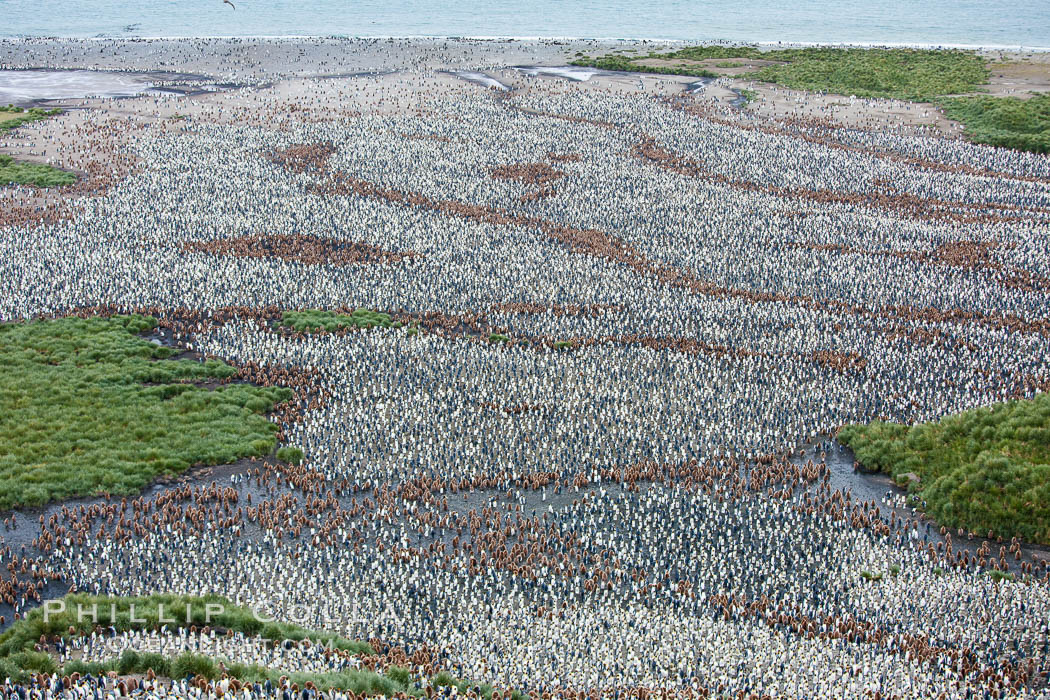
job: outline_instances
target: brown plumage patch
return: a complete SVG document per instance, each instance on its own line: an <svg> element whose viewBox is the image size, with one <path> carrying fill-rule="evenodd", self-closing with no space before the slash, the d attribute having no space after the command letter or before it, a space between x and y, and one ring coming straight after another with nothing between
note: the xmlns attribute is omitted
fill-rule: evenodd
<svg viewBox="0 0 1050 700"><path fill-rule="evenodd" d="M813 360L817 363L840 372L844 372L852 370L857 371L863 370L867 363L867 359L855 352L840 352L829 350L816 351L813 355Z"/></svg>
<svg viewBox="0 0 1050 700"><path fill-rule="evenodd" d="M539 186L544 186L566 176L566 173L562 172L543 162L536 163L523 163L498 166L491 171L491 176L498 180L513 180Z"/></svg>
<svg viewBox="0 0 1050 700"><path fill-rule="evenodd" d="M308 235L273 235L269 236L249 236L203 241L192 241L181 243L181 249L188 252L200 252L237 257L278 259L312 265L327 264L341 266L356 264L392 264L417 255L411 251L389 251L372 244L344 239L331 239Z"/></svg>
<svg viewBox="0 0 1050 700"><path fill-rule="evenodd" d="M338 150L333 143L318 143L316 144L299 144L276 150L270 155L270 159L295 173L301 173L323 170L327 163L328 158Z"/></svg>

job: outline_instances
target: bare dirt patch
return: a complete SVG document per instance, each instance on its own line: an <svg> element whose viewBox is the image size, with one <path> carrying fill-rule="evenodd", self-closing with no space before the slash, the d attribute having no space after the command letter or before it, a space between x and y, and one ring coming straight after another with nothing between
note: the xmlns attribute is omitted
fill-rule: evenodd
<svg viewBox="0 0 1050 700"><path fill-rule="evenodd" d="M1026 99L1033 92L1050 92L1050 55L1043 53L1013 55L1008 60L991 62L988 66L991 73L989 83L981 94L988 94L994 96L1010 96Z"/></svg>

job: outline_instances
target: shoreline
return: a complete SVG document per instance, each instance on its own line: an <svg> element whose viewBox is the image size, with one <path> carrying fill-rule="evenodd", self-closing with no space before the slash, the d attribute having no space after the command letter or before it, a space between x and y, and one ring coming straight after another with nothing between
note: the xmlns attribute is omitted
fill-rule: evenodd
<svg viewBox="0 0 1050 700"><path fill-rule="evenodd" d="M272 35L247 35L108 36L0 36L0 42L53 42L57 41L118 42L213 41L253 40L258 41L291 42L303 40L348 41L435 41L548 43L553 42L594 43L664 44L688 46L755 46L761 48L811 48L815 47L872 49L885 48L910 48L924 50L1011 51L1045 53L1050 52L1050 46L1029 46L1022 44L967 44L928 42L842 41L799 41L755 40L749 41L706 39L689 40L654 37L596 37L574 36L424 35L319 35L306 34Z"/></svg>

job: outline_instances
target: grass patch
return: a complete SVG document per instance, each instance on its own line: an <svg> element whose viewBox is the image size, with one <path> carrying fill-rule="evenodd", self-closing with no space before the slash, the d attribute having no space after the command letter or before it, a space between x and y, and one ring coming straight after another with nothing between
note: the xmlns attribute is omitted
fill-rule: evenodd
<svg viewBox="0 0 1050 700"><path fill-rule="evenodd" d="M922 101L949 94L971 92L987 82L990 74L983 59L973 52L952 50L808 48L771 52L770 60L786 61L785 65L767 66L748 76L760 81L777 83L793 89L827 92L864 97L891 98Z"/></svg>
<svg viewBox="0 0 1050 700"><path fill-rule="evenodd" d="M17 161L10 155L0 154L0 185L24 185L50 188L71 185L76 181L76 175L44 164L29 163ZM0 107L0 133L7 132L24 124L44 119L62 113L60 109L45 110L38 108L25 109L10 105L6 107Z"/></svg>
<svg viewBox="0 0 1050 700"><path fill-rule="evenodd" d="M166 623L160 621L162 610L165 619L175 619L177 623L167 623L172 628L191 625L220 627L275 641L308 639L316 643L328 645L357 654L371 654L375 651L367 643L350 640L331 633L312 631L290 623L268 622L262 612L257 616L250 608L236 605L219 595L194 596L163 594L135 597L111 597L77 593L64 596L65 611L52 611L45 621L44 608L33 609L0 636L0 658L8 658L12 655L32 649L43 634L69 636L69 628L73 628L76 635L90 634L95 625L89 613L97 606L98 623L104 627L113 626L118 632L158 629ZM209 618L208 604L221 606L221 612L212 612ZM132 621L131 610L133 605L136 622ZM78 620L78 612L82 609L85 613Z"/></svg>
<svg viewBox="0 0 1050 700"><path fill-rule="evenodd" d="M298 448L290 446L286 446L278 449L276 453L277 458L295 465L301 464L305 455L302 450Z"/></svg>
<svg viewBox="0 0 1050 700"><path fill-rule="evenodd" d="M171 672L174 677L178 678L193 677L199 675L209 680L213 680L219 677L220 673L218 667L212 659L204 655L190 652L185 652L177 657L171 665Z"/></svg>
<svg viewBox="0 0 1050 700"><path fill-rule="evenodd" d="M280 669L268 668L253 664L224 661L227 676L246 682L264 682L268 680L276 684L281 676L287 676L288 680L302 688L306 682L313 682L322 692L334 689L352 690L360 696L394 696L401 692L413 697L425 697L425 693L407 683L401 684L390 675L391 668L385 675L362 669L339 673L335 672L312 674L298 672L289 674ZM103 675L113 671L121 675L145 673L152 669L157 675L174 679L199 676L211 680L220 679L222 672L215 658L192 652L184 652L172 660L157 654L141 654L129 649L117 659L103 663L74 661L66 664L60 671L66 675L78 672L82 674Z"/></svg>
<svg viewBox="0 0 1050 700"><path fill-rule="evenodd" d="M39 108L33 108L25 109L11 105L4 107L0 107L0 132L8 131L24 124L45 119L61 113L62 109L55 109L47 110Z"/></svg>
<svg viewBox="0 0 1050 700"><path fill-rule="evenodd" d="M895 481L903 481L907 472L914 472L922 480L910 484L909 489L927 501L927 510L939 523L982 533L990 531L1003 536L1019 535L1028 541L1050 544L1050 394L1042 393L1029 400L1013 400L946 417L939 421L911 426L877 421L867 425L848 425L839 432L838 439L854 451L859 462L867 468L891 474Z"/></svg>
<svg viewBox="0 0 1050 700"><path fill-rule="evenodd" d="M59 635L66 639L91 633L95 625L90 612L97 609L97 621L102 627L114 626L118 632L158 630L164 623L161 619L162 612L170 628L210 625L277 642L306 639L357 655L372 655L376 651L367 643L286 623L266 622L266 617L216 594L201 597L167 594L133 597L94 596L81 593L63 597L64 610L52 609L46 620L43 608L34 609L0 636L0 674L23 683L31 673L90 673L97 676L113 671L122 674L144 673L150 669L160 676L174 678L199 675L213 680L222 676L214 658L186 651L172 660L157 654L127 650L119 658L103 663L70 662L59 670L50 654L32 651L42 636ZM301 688L310 680L323 692L333 689L352 690L359 696L367 695L392 697L400 693L419 698L427 696L422 688L417 687L408 669L390 665L383 675L365 669L316 674L302 673L285 674L282 669L226 662L227 675L245 681L277 681L283 674ZM454 678L445 671L428 680L433 687L454 686L463 694L476 688L480 697L490 699L493 693L493 686ZM513 700L527 700L519 691L512 693ZM213 607L209 618L209 605L221 607L221 613Z"/></svg>
<svg viewBox="0 0 1050 700"><path fill-rule="evenodd" d="M504 343L509 342L510 338L506 335L497 333L491 333L488 337L488 341L491 343Z"/></svg>
<svg viewBox="0 0 1050 700"><path fill-rule="evenodd" d="M671 58L672 54L652 54L648 56L636 57L610 54L605 56L594 58L585 56L572 61L572 65L598 68L604 70L627 72L637 72L657 74L685 75L699 77L715 78L719 75L703 67L689 66L648 66L640 65L634 62L648 58Z"/></svg>
<svg viewBox="0 0 1050 700"><path fill-rule="evenodd" d="M756 91L748 89L741 89L739 92L741 100L740 108L746 107L746 105L756 100L759 94Z"/></svg>
<svg viewBox="0 0 1050 700"><path fill-rule="evenodd" d="M72 185L76 180L76 176L71 173L43 164L15 161L12 156L0 153L0 185L25 185L50 188Z"/></svg>
<svg viewBox="0 0 1050 700"><path fill-rule="evenodd" d="M1040 153L1050 153L1050 93L1036 94L1026 100L1013 97L974 97L946 98L939 102L948 118L964 124L966 137L973 142Z"/></svg>
<svg viewBox="0 0 1050 700"><path fill-rule="evenodd" d="M210 390L190 382L215 380L233 376L237 370L219 361L166 360L176 351L147 341L136 335L155 327L155 319L141 316L116 316L109 318L75 318L0 324L0 455L0 509L41 505L50 501L99 493L134 494L159 475L175 475L194 465L218 465L273 451L277 427L264 416L276 403L291 398L291 390L234 384Z"/></svg>
<svg viewBox="0 0 1050 700"><path fill-rule="evenodd" d="M969 92L986 83L990 75L983 59L974 52L956 50L827 48L815 47L762 52L754 47L698 46L663 54L651 53L646 58L698 61L710 59L757 59L780 62L739 77L780 84L793 89L827 92L865 97L893 98L911 100L927 100L944 95ZM668 73L713 77L703 66L653 67L638 65L638 59L612 55L594 59L586 57L576 60L574 64L615 70Z"/></svg>
<svg viewBox="0 0 1050 700"><path fill-rule="evenodd" d="M112 625L118 632L159 629L164 624L159 617L176 620L170 627L208 624L275 641L308 639L356 654L373 654L374 650L366 643L347 639L334 634L309 630L292 624L266 621L264 614L257 615L249 608L235 605L223 597L212 595L200 597L162 594L139 597L113 597L71 594L63 598L64 611L52 611L45 620L44 608L36 608L0 635L0 673L13 678L23 678L30 672L56 673L54 661L49 655L32 651L42 635L60 635L67 638L91 633L94 628L91 611L96 610L98 623L105 627ZM64 672L91 672L115 670L121 673L141 673L152 667L157 674L184 677L188 671L214 678L209 669L215 665L211 659L194 654L184 654L172 662L153 654L141 654L131 651L108 664L87 664L75 662L66 666ZM222 611L209 613L208 605L219 605ZM136 622L132 621L132 605ZM75 635L68 634L71 627Z"/></svg>
<svg viewBox="0 0 1050 700"><path fill-rule="evenodd" d="M687 47L668 53L658 53L650 52L646 58L656 58L701 61L715 59L723 61L727 59L750 59L769 58L769 52L763 53L756 47L743 45L737 46L711 45L709 46L697 46Z"/></svg>
<svg viewBox="0 0 1050 700"><path fill-rule="evenodd" d="M373 311L359 307L351 314L342 314L334 312L318 310L294 311L285 312L282 317L282 324L299 332L333 331L348 328L360 328L369 329L375 327L401 327L399 323L393 322L388 314Z"/></svg>
<svg viewBox="0 0 1050 700"><path fill-rule="evenodd" d="M985 60L972 51L921 49L877 49L813 47L762 52L751 46L697 46L666 53L656 53L635 57L611 54L595 58L580 56L572 64L618 71L660 73L705 77L718 77L703 66L681 64L677 66L644 66L637 62L643 59L662 59L668 61L699 61L718 59L715 68L737 68L746 64L734 59L774 61L778 63L735 77L779 84L792 89L876 98L891 98L914 101L935 101L944 109L946 116L965 125L967 138L973 142L1039 153L1050 153L1050 94L1037 94L1028 99L986 96L950 98L944 96L977 91L989 81L990 73ZM756 98L754 91L745 91L745 105Z"/></svg>

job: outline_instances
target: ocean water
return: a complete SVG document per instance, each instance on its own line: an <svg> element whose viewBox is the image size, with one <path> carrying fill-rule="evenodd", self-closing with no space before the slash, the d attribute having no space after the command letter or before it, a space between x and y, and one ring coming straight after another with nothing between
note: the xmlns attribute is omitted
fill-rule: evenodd
<svg viewBox="0 0 1050 700"><path fill-rule="evenodd" d="M1050 48L1050 0L735 0L486 0L232 0L236 9L220 0L0 0L0 37L131 37L268 36L465 37L640 38L670 40L935 45Z"/></svg>

